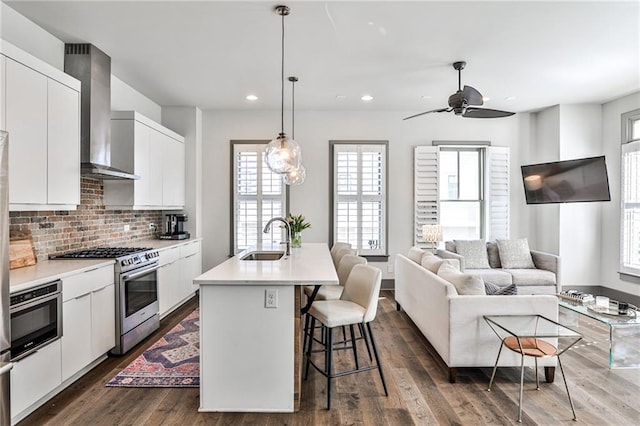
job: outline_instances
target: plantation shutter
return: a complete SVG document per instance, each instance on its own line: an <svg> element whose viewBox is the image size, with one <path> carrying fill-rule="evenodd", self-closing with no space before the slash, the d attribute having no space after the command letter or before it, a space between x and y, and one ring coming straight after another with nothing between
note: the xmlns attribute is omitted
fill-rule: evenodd
<svg viewBox="0 0 640 426"><path fill-rule="evenodd" d="M509 238L509 173L509 147L486 147L485 188L486 188L485 199L486 210L485 217L486 241L490 241L498 238L503 239Z"/></svg>
<svg viewBox="0 0 640 426"><path fill-rule="evenodd" d="M438 211L438 147L432 146L417 146L414 150L414 228L413 245L425 248L434 248L434 243L425 243L422 238L422 226L426 224L436 224L439 222Z"/></svg>
<svg viewBox="0 0 640 426"><path fill-rule="evenodd" d="M620 271L632 275L640 276L640 140L622 144L621 172L622 170L622 206ZM637 135L632 135L640 138L640 118L634 122L638 127Z"/></svg>

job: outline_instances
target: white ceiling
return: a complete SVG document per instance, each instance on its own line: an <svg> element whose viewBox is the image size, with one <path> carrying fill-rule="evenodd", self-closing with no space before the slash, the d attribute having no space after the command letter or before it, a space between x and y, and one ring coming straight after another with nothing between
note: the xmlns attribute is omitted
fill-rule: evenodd
<svg viewBox="0 0 640 426"><path fill-rule="evenodd" d="M419 111L445 107L448 96L457 89L457 75L450 65L456 60L467 60L461 83L471 85L490 98L485 107L523 112L561 103L600 103L640 90L640 1L603 1L536 2L432 1L393 2L288 1L292 13L285 19L286 37L285 76L294 75L301 79L296 85L296 109L361 109ZM112 73L161 105L195 105L205 109L280 109L280 53L281 19L274 11L277 1L196 1L122 1L118 2L74 1L6 1L7 4L65 42L91 42L112 57ZM260 97L254 104L244 99L250 92ZM366 93L375 97L366 105L359 98ZM291 84L286 81L288 103Z"/></svg>

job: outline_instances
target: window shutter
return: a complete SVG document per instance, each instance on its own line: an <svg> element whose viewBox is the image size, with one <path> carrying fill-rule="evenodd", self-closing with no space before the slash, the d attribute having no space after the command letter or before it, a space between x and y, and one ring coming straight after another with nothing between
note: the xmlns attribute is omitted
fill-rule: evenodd
<svg viewBox="0 0 640 426"><path fill-rule="evenodd" d="M486 211L485 218L486 240L505 239L509 238L509 162L509 147L486 147L486 163L485 173L486 191L485 195Z"/></svg>
<svg viewBox="0 0 640 426"><path fill-rule="evenodd" d="M621 161L622 183L622 199L621 242L620 271L631 275L640 276L640 141L627 143L622 145L622 157Z"/></svg>
<svg viewBox="0 0 640 426"><path fill-rule="evenodd" d="M422 226L426 224L438 224L438 147L430 146L417 146L414 150L414 230L413 245L425 248L433 248L433 243L425 243L422 238Z"/></svg>

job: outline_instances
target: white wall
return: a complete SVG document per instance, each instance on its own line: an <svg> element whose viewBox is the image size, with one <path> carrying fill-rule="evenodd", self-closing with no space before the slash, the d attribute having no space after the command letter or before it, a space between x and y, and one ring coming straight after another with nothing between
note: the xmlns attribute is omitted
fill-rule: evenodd
<svg viewBox="0 0 640 426"><path fill-rule="evenodd" d="M329 140L389 140L389 254L404 253L412 246L413 213L413 146L428 145L433 140L490 140L494 146L512 146L517 144L519 132L517 116L495 120L481 120L467 119L447 114L433 115L408 121L401 121L409 112L327 111L298 111L296 115L296 138L302 148L307 177L303 185L290 188L290 211L295 214L304 214L313 226L304 232L302 240L312 242L327 242L329 238ZM279 131L279 111L262 111L254 112L209 110L204 112L203 147L203 214L207 219L203 224L203 268L209 268L226 259L229 253L230 225L230 139L267 140L276 136ZM511 230L527 228L520 221L520 212L524 205L516 200L522 195L513 195ZM521 182L519 167L518 148L511 159L513 181ZM392 276L384 264L378 264L387 278Z"/></svg>
<svg viewBox="0 0 640 426"><path fill-rule="evenodd" d="M64 43L37 25L8 6L4 3L0 3L0 38L1 38L57 68L63 71L64 65Z"/></svg>
<svg viewBox="0 0 640 426"><path fill-rule="evenodd" d="M602 138L603 148L606 159L611 197L611 202L603 204L602 209L601 232L602 236L601 245L601 269L600 284L617 290L633 294L640 295L640 278L627 277L626 280L621 280L618 273L619 267L619 255L620 249L619 245L620 225L620 205L621 201L620 194L621 114L640 108L640 91L636 93L607 103L602 105Z"/></svg>
<svg viewBox="0 0 640 426"><path fill-rule="evenodd" d="M111 109L114 111L121 111L134 110L151 119L161 124L162 114L162 110L161 106L145 96L114 75L112 73L111 78Z"/></svg>

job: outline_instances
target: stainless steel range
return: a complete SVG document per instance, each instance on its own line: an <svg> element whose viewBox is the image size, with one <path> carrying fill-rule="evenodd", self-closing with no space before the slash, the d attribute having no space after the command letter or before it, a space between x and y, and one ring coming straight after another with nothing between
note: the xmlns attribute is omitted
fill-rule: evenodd
<svg viewBox="0 0 640 426"><path fill-rule="evenodd" d="M116 346L110 353L121 355L125 353L153 332L159 328L159 312L157 276L159 252L151 248L117 248L99 248L74 252L52 257L52 259L115 258L116 262L115 266L116 322Z"/></svg>

